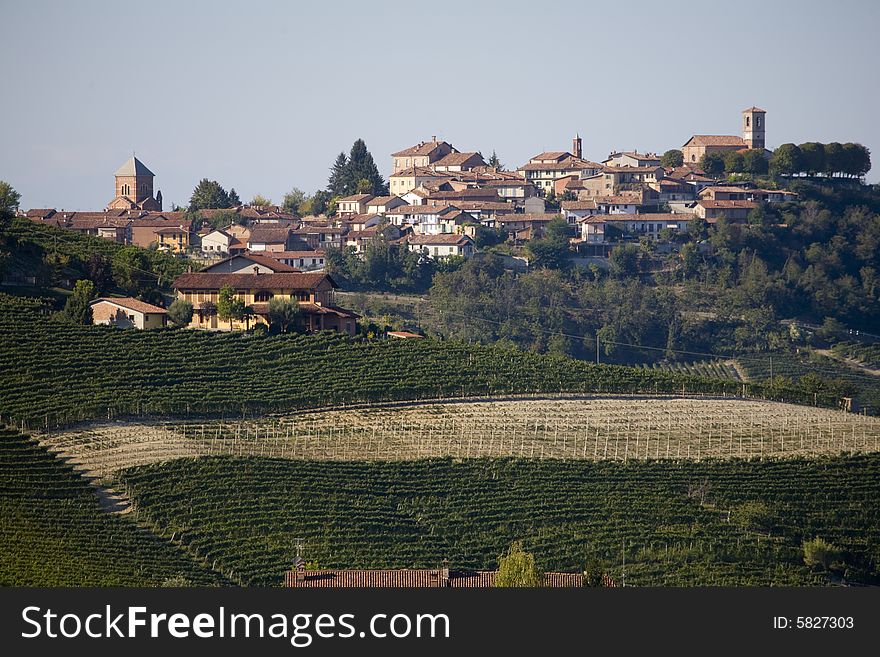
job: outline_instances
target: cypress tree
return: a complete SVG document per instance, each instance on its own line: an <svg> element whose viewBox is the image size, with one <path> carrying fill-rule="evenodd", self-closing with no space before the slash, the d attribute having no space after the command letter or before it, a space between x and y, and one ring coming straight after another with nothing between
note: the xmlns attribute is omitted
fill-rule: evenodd
<svg viewBox="0 0 880 657"><path fill-rule="evenodd" d="M346 195L346 179L348 160L344 152L340 152L331 168L331 174L329 178L327 190L334 196L341 196Z"/></svg>

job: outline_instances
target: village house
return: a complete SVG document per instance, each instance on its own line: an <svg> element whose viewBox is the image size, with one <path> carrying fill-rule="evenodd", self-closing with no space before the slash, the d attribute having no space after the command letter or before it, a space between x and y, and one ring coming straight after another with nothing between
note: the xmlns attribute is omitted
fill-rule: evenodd
<svg viewBox="0 0 880 657"><path fill-rule="evenodd" d="M60 227L75 231L83 234L115 241L124 244L130 244L132 240L132 219L111 212L99 213L91 213L75 212L61 219L61 215L55 213L52 218L56 218L55 224Z"/></svg>
<svg viewBox="0 0 880 657"><path fill-rule="evenodd" d="M518 169L519 174L534 185L539 194L544 195L553 189L556 179L574 174L581 178L586 178L597 174L602 168L601 164L582 159L582 141L578 135L573 140L573 153L562 151L543 152L531 158L529 162Z"/></svg>
<svg viewBox="0 0 880 657"><path fill-rule="evenodd" d="M461 234L410 234L404 238L407 250L420 253L432 259L443 259L453 256L468 258L473 255L474 250L473 241L469 236Z"/></svg>
<svg viewBox="0 0 880 657"><path fill-rule="evenodd" d="M294 268L301 271L314 271L324 269L326 262L324 250L315 250L313 251L298 251L268 252L268 256Z"/></svg>
<svg viewBox="0 0 880 657"><path fill-rule="evenodd" d="M413 167L427 167L431 164L440 160L451 153L458 152L452 145L444 141L438 141L435 135L430 141L423 141L411 147L392 154L392 171L396 172Z"/></svg>
<svg viewBox="0 0 880 657"><path fill-rule="evenodd" d="M450 179L450 174L438 172L431 168L427 167L410 167L396 171L389 176L389 187L391 194L403 197L408 192L418 187L430 182Z"/></svg>
<svg viewBox="0 0 880 657"><path fill-rule="evenodd" d="M448 204L428 205L413 205L399 206L386 213L386 217L391 224L399 227L412 226L417 226L425 224L439 225L441 216L454 212L456 213L460 212L458 206Z"/></svg>
<svg viewBox="0 0 880 657"><path fill-rule="evenodd" d="M294 237L291 228L284 227L253 226L250 231L247 243L247 247L251 252L270 251L285 251L292 250Z"/></svg>
<svg viewBox="0 0 880 657"><path fill-rule="evenodd" d="M200 240L202 253L209 256L229 254L230 245L235 238L229 233L222 229L214 229L202 235Z"/></svg>
<svg viewBox="0 0 880 657"><path fill-rule="evenodd" d="M193 221L188 219L183 219L182 213L161 213L159 214L151 214L141 218L133 219L131 223L131 242L139 247L148 248L154 244L164 244L165 250L169 250L175 253L184 253L189 249L191 235L193 231ZM170 228L171 230L160 236L159 231Z"/></svg>
<svg viewBox="0 0 880 657"><path fill-rule="evenodd" d="M337 215L367 214L368 203L374 199L374 196L369 194L355 194L339 200L337 206Z"/></svg>
<svg viewBox="0 0 880 657"><path fill-rule="evenodd" d="M627 152L614 152L610 153L608 158L601 163L607 167L634 167L638 168L645 167L655 167L660 166L660 156L653 153L647 153L643 154L636 151L631 151Z"/></svg>
<svg viewBox="0 0 880 657"><path fill-rule="evenodd" d="M665 229L681 233L687 233L690 221L694 219L694 215L670 213L647 213L630 215L597 215L587 216L579 221L581 241L593 244L610 242L627 235L637 237L643 236L653 240L659 239L661 231Z"/></svg>
<svg viewBox="0 0 880 657"><path fill-rule="evenodd" d="M765 121L766 111L753 106L742 111L742 136L726 135L693 135L682 147L685 163L692 164L699 163L702 157L708 153L724 153L734 151L751 150L765 150Z"/></svg>
<svg viewBox="0 0 880 657"><path fill-rule="evenodd" d="M686 181L665 177L647 184L648 188L654 190L657 194L657 200L661 202L678 201L692 201L696 199L697 191L697 186Z"/></svg>
<svg viewBox="0 0 880 657"><path fill-rule="evenodd" d="M278 252L264 252L262 253L250 253L235 255L203 268L199 273L229 274L236 273L263 274L299 271L295 267L285 263L273 256ZM267 254L273 253L272 258Z"/></svg>
<svg viewBox="0 0 880 657"><path fill-rule="evenodd" d="M291 230L292 237L296 238L301 246L315 250L319 249L334 248L342 248L343 241L343 237L347 230L345 227L314 224L305 225L292 231ZM299 247L295 248L292 247L285 250L305 250Z"/></svg>
<svg viewBox="0 0 880 657"><path fill-rule="evenodd" d="M560 209L562 214L570 225L574 225L584 218L598 213L598 207L594 198L585 200L567 201L561 202Z"/></svg>
<svg viewBox="0 0 880 657"><path fill-rule="evenodd" d="M332 330L352 336L356 333L357 314L335 305L333 291L339 287L328 274L315 272L245 273L223 273L200 272L183 274L174 281L173 286L177 293L177 298L192 302L195 311L190 327L211 330L236 330L247 329L255 320L248 317L241 320L221 321L217 315L216 307L221 289L227 286L234 288L236 298L244 302L253 312L253 317L257 320L269 324L268 309L269 301L276 298L298 302L303 317L303 328L308 331Z"/></svg>
<svg viewBox="0 0 880 657"><path fill-rule="evenodd" d="M390 210L408 203L404 200L396 195L390 195L388 196L375 197L367 203L366 212L367 215L380 215L384 214Z"/></svg>
<svg viewBox="0 0 880 657"><path fill-rule="evenodd" d="M93 324L111 325L122 328L150 329L163 327L167 325L167 311L163 308L129 297L123 298L98 298L90 303L93 315Z"/></svg>
<svg viewBox="0 0 880 657"><path fill-rule="evenodd" d="M477 167L482 167L487 165L480 153L476 152L455 152L449 154L434 162L430 165L435 171L442 172L457 172L468 171Z"/></svg>
<svg viewBox="0 0 880 657"><path fill-rule="evenodd" d="M717 219L722 216L731 221L746 221L750 212L754 209L758 207L759 203L754 201L744 200L719 200L701 199L696 204L693 211L700 217L704 219Z"/></svg>

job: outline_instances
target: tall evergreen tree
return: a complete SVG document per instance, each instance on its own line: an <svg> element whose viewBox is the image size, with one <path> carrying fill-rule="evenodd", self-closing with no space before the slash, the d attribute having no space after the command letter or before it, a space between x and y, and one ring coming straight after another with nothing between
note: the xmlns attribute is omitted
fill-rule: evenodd
<svg viewBox="0 0 880 657"><path fill-rule="evenodd" d="M346 194L345 188L348 160L344 152L340 152L334 164L331 168L331 174L328 183L327 190L334 196L342 196Z"/></svg>
<svg viewBox="0 0 880 657"><path fill-rule="evenodd" d="M200 181L194 190L191 198L189 208L190 210L226 208L230 207L230 199L229 195L217 181L211 181L206 178Z"/></svg>
<svg viewBox="0 0 880 657"><path fill-rule="evenodd" d="M357 139L353 145L348 160L345 176L345 194L352 194L357 193L359 188L368 190L364 192L376 195L383 195L388 193L387 184L380 174L371 154L368 150L365 143L362 139ZM366 180L366 185L360 182Z"/></svg>
<svg viewBox="0 0 880 657"><path fill-rule="evenodd" d="M236 207L241 205L241 200L234 188L231 188L228 194L229 207Z"/></svg>

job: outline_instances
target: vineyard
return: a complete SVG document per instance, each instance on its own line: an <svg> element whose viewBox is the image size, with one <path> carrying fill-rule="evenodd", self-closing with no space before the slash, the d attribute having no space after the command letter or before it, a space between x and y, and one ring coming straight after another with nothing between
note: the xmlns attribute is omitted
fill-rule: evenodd
<svg viewBox="0 0 880 657"><path fill-rule="evenodd" d="M748 377L749 381L760 382L775 377L782 377L796 381L808 376L816 376L839 381L841 385L850 389L857 408L864 410L875 415L880 414L880 378L856 370L833 359L816 354L806 353L795 354L782 352L777 352L761 357L746 357L738 359L739 364Z"/></svg>
<svg viewBox="0 0 880 657"><path fill-rule="evenodd" d="M167 582L203 584L219 584L226 580L206 567L198 565L175 545L139 528L131 519L116 516L103 512L91 487L67 465L55 458L37 443L21 433L0 429L0 548L0 586L156 586Z"/></svg>
<svg viewBox="0 0 880 657"><path fill-rule="evenodd" d="M742 380L733 361L713 360L706 361L684 362L671 362L667 361L642 364L640 368L680 373L709 378L736 381Z"/></svg>
<svg viewBox="0 0 880 657"><path fill-rule="evenodd" d="M832 351L839 357L852 359L867 367L874 369L880 369L880 344L874 344L868 345L863 343L853 342L841 342L836 344L832 347Z"/></svg>
<svg viewBox="0 0 880 657"><path fill-rule="evenodd" d="M104 326L79 326L62 323L35 313L0 314L0 362L4 362L4 375L0 381L0 421L29 429L50 428L96 418L175 416L243 417L308 408L367 402L546 392L661 394L681 393L771 395L775 398L834 407L841 401L832 395L816 396L806 389L770 389L737 382L634 368L604 365L495 347L432 340L357 342L337 334L268 336L180 330L128 331Z"/></svg>
<svg viewBox="0 0 880 657"><path fill-rule="evenodd" d="M43 445L96 477L110 477L119 469L189 457L231 455L317 460L410 460L441 457L513 457L628 461L632 460L779 457L878 451L880 447L880 418L782 403L719 398L666 398L576 397L562 395L526 398L372 405L368 407L306 412L251 420L147 423L103 422L40 435Z"/></svg>
<svg viewBox="0 0 880 657"><path fill-rule="evenodd" d="M880 455L812 459L705 461L569 461L526 459L434 459L388 462L317 461L227 457L185 459L122 471L120 481L137 506L139 518L201 560L208 560L235 582L252 585L277 585L294 555L294 537L304 539L306 557L328 568L436 567L444 558L461 567L495 568L497 557L513 540L522 539L544 569L579 570L587 563L598 564L617 581L633 585L768 585L827 584L830 576L804 567L802 542L819 536L843 550L839 572L849 582L877 583L880 548Z"/></svg>

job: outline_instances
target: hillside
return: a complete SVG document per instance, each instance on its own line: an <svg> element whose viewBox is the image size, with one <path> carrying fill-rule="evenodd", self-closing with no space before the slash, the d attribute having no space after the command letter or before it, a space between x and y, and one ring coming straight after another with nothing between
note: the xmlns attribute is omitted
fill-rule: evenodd
<svg viewBox="0 0 880 657"><path fill-rule="evenodd" d="M209 569L197 563L173 544L139 528L130 517L120 517L103 511L93 490L70 466L55 458L37 443L21 433L0 428L0 548L0 586L159 586L166 582L186 582L205 585L222 583L224 579Z"/></svg>
<svg viewBox="0 0 880 657"><path fill-rule="evenodd" d="M513 393L569 392L588 393L683 393L742 394L741 382L708 379L684 374L605 365L490 346L435 340L358 342L336 334L267 336L178 330L130 331L109 327L70 325L22 308L23 301L0 296L0 359L6 367L0 385L0 416L20 426L51 427L89 419L144 415L207 415L233 417L349 403ZM758 385L746 387L747 394L814 403L813 393L805 389L766 388ZM836 407L838 398L819 394L817 403ZM1 312L7 302L14 306L14 312Z"/></svg>
<svg viewBox="0 0 880 657"><path fill-rule="evenodd" d="M142 518L167 537L175 536L190 553L209 559L238 582L254 585L277 585L294 554L294 537L303 538L306 557L324 567L435 567L445 558L458 567L494 568L497 557L513 540L522 539L544 569L579 570L591 562L631 585L763 585L828 584L829 576L804 567L802 541L819 536L844 550L839 573L852 582L878 582L877 562L880 555L880 455L803 460L602 462L512 459L434 459L404 462L324 462L257 458L211 457L129 469L120 475Z"/></svg>

